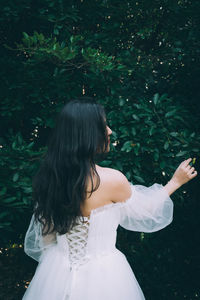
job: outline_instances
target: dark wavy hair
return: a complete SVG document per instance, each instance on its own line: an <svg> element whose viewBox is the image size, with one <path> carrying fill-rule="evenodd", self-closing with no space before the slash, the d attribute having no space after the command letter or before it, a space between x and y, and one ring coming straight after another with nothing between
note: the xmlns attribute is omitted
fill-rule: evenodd
<svg viewBox="0 0 200 300"><path fill-rule="evenodd" d="M91 179L91 189L89 197L99 186L100 178L95 167L95 162L105 155L108 144L108 138L106 128L106 117L104 109L100 104L95 103L93 99L84 98L69 101L63 108L57 117L55 127L52 134L47 143L48 149L42 160L39 170L33 178L33 202L35 219L43 224L43 234L45 235L54 231L63 234L69 231L75 223L77 216L82 216L80 207L86 198L87 194L86 190L88 179ZM97 177L96 185L94 185L93 176Z"/></svg>

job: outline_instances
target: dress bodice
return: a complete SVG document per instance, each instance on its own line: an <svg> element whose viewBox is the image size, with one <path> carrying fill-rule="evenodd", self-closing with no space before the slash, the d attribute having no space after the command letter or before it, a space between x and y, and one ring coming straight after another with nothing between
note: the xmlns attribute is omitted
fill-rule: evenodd
<svg viewBox="0 0 200 300"><path fill-rule="evenodd" d="M114 204L109 204L102 207L95 209L91 212L90 217L78 218L77 219L76 223L71 230L68 231L64 236L60 236L63 246L63 238L67 243L69 260L72 265L77 267L87 262L91 259L101 257L102 255L106 255L116 250L115 246L116 242L116 233L119 222L119 216L120 218L119 210L117 211L118 207Z"/></svg>
<svg viewBox="0 0 200 300"><path fill-rule="evenodd" d="M61 235L57 233L46 236L42 236L41 224L36 221L33 214L25 239L24 251L35 260L40 261L48 248L52 247L56 247L59 251L63 253L64 257L68 257L70 264L79 266L93 258L99 258L112 252L116 251L115 243L116 245L117 228L119 224L126 229L134 231L145 232L152 232L157 231L165 227L171 223L173 215L173 203L166 190L159 184L155 184L149 187L131 184L132 193L130 198L123 202L112 203L103 206L96 209L92 210L89 218L85 217L83 223L80 217L76 224L68 233Z"/></svg>

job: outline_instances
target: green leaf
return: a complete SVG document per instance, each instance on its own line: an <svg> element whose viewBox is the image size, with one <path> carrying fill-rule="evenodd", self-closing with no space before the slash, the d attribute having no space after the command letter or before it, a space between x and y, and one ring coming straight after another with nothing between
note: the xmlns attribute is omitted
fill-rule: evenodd
<svg viewBox="0 0 200 300"><path fill-rule="evenodd" d="M27 193L28 194L32 192L32 187L23 187L24 193Z"/></svg>
<svg viewBox="0 0 200 300"><path fill-rule="evenodd" d="M55 35L59 35L59 31L58 28L54 28L53 34L54 33Z"/></svg>
<svg viewBox="0 0 200 300"><path fill-rule="evenodd" d="M133 127L132 126L131 131L133 136L137 135L136 134L136 129Z"/></svg>
<svg viewBox="0 0 200 300"><path fill-rule="evenodd" d="M13 141L12 145L12 149L15 150L16 148L16 141Z"/></svg>
<svg viewBox="0 0 200 300"><path fill-rule="evenodd" d="M160 98L160 101L162 101L166 99L167 99L168 95L165 93L166 94L162 94Z"/></svg>
<svg viewBox="0 0 200 300"><path fill-rule="evenodd" d="M178 136L178 132L171 132L170 135L174 137L177 137Z"/></svg>
<svg viewBox="0 0 200 300"><path fill-rule="evenodd" d="M32 148L33 144L34 146L34 142L30 142L32 143L28 144L27 148L29 149Z"/></svg>
<svg viewBox="0 0 200 300"><path fill-rule="evenodd" d="M19 174L17 173L16 172L13 176L13 182L16 182L19 178Z"/></svg>
<svg viewBox="0 0 200 300"><path fill-rule="evenodd" d="M121 151L123 151L130 152L132 149L132 141L126 141L123 145L121 149Z"/></svg>
<svg viewBox="0 0 200 300"><path fill-rule="evenodd" d="M180 157L185 155L188 154L188 151L180 151L177 155L176 153L176 157Z"/></svg>
<svg viewBox="0 0 200 300"><path fill-rule="evenodd" d="M154 155L153 153L154 159L156 161L158 161L159 157L159 152L158 151L154 151Z"/></svg>
<svg viewBox="0 0 200 300"><path fill-rule="evenodd" d="M23 32L23 35L25 39L29 39L29 35L25 32Z"/></svg>
<svg viewBox="0 0 200 300"><path fill-rule="evenodd" d="M161 169L164 169L166 166L166 162L165 161L161 161L160 166Z"/></svg>
<svg viewBox="0 0 200 300"><path fill-rule="evenodd" d="M126 172L126 176L128 180L131 178L131 174L128 170L128 172Z"/></svg>
<svg viewBox="0 0 200 300"><path fill-rule="evenodd" d="M3 199L3 203L10 203L16 200L16 197L10 197Z"/></svg>
<svg viewBox="0 0 200 300"><path fill-rule="evenodd" d="M22 145L23 141L21 135L19 133L17 137L18 143L20 145Z"/></svg>
<svg viewBox="0 0 200 300"><path fill-rule="evenodd" d="M149 135L152 136L153 132L154 132L155 128L156 127L152 126L149 131Z"/></svg>
<svg viewBox="0 0 200 300"><path fill-rule="evenodd" d="M136 119L134 120L139 121L140 120L138 116L136 114L132 114L133 119Z"/></svg>
<svg viewBox="0 0 200 300"><path fill-rule="evenodd" d="M169 142L167 140L164 145L164 149L167 150L169 147Z"/></svg>
<svg viewBox="0 0 200 300"><path fill-rule="evenodd" d="M135 155L137 155L139 154L140 147L140 143L136 143L136 146L135 144L133 148Z"/></svg>
<svg viewBox="0 0 200 300"><path fill-rule="evenodd" d="M159 95L160 94L156 93L153 98L153 101L156 106L157 104L159 99Z"/></svg>
<svg viewBox="0 0 200 300"><path fill-rule="evenodd" d="M178 109L174 109L174 110L167 112L165 115L166 119L168 117L170 117L176 114L177 110Z"/></svg>
<svg viewBox="0 0 200 300"><path fill-rule="evenodd" d="M119 106L123 106L124 104L124 100L125 99L121 98L119 100Z"/></svg>
<svg viewBox="0 0 200 300"><path fill-rule="evenodd" d="M143 178L139 176L135 175L132 176L139 182L144 184L145 182Z"/></svg>

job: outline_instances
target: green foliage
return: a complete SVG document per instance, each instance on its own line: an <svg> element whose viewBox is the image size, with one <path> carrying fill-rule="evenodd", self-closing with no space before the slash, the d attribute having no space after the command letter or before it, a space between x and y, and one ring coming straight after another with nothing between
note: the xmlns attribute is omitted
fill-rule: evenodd
<svg viewBox="0 0 200 300"><path fill-rule="evenodd" d="M117 145L114 147L109 155L110 165L120 170L128 173L130 178L133 178L133 182L149 185L155 182L166 182L173 173L180 162L188 157L198 156L200 139L192 129L190 122L190 118L186 109L178 103L174 104L174 100L165 94L161 95L155 94L152 100L142 98L134 101L131 96L124 100L125 104L119 113L116 109L109 112L108 117L110 128L118 128L117 135L116 132L113 141L117 141ZM179 198L183 200L183 195L180 193Z"/></svg>
<svg viewBox="0 0 200 300"><path fill-rule="evenodd" d="M51 60L53 63L58 64L60 63L65 64L68 60L72 60L77 56L79 48L77 43L82 40L82 36L71 36L67 47L66 45L66 41L62 41L62 43L58 42L56 37L49 38L45 38L43 34L35 31L32 37L25 32L23 32L23 36L22 40L23 44L17 44L18 49L24 53L26 53L26 55L29 59L28 60L29 63L34 62L32 63L36 62L30 58L33 56L38 61L43 62L41 61Z"/></svg>
<svg viewBox="0 0 200 300"><path fill-rule="evenodd" d="M8 233L15 231L16 224L19 226L23 224L24 220L22 219L27 210L30 205L32 196L32 188L31 177L35 171L35 164L33 163L35 159L38 160L38 155L43 153L40 151L34 151L33 148L34 142L31 142L28 144L24 141L20 133L19 133L14 136L10 133L9 138L10 143L6 145L5 142L2 148L0 148L1 160L0 159L1 179L0 194L1 200L0 205L1 209L0 218L0 229L4 232L8 231Z"/></svg>
<svg viewBox="0 0 200 300"><path fill-rule="evenodd" d="M45 145L55 123L56 114L67 100L83 95L92 96L105 106L108 122L113 131L111 143L111 151L102 165L120 170L135 184L149 185L156 182L165 184L181 161L189 157L199 157L200 136L199 67L199 57L200 41L199 20L200 2L183 0L175 1L129 1L110 0L106 1L64 1L60 0L28 1L17 2L12 0L3 0L0 16L1 30L1 70L0 153L1 180L0 185L0 227L4 244L12 240L22 240L31 215L31 180L38 167L41 157L46 150ZM173 249L178 249L178 242L184 247L179 237L179 230L185 231L189 220L196 211L195 192L189 191L189 184L173 195L176 202L177 223L172 232L160 233L157 243L145 234L140 235L135 247L133 236L123 233L120 239L130 258L137 256L139 267L146 249L153 253L150 259L145 259L151 262L150 271L153 264L155 251L159 252L163 266L170 263L168 257L175 263L175 253ZM168 299L177 298L172 287L173 295L159 290L159 298ZM196 228L200 225L195 217L194 222L190 224L190 228ZM191 215L184 217L186 205L190 208ZM147 286L151 286L146 277L142 275L140 279L145 281ZM178 298L182 299L186 297L179 290ZM196 299L192 290L188 299ZM159 271L153 269L156 277ZM152 299L158 298L156 292Z"/></svg>

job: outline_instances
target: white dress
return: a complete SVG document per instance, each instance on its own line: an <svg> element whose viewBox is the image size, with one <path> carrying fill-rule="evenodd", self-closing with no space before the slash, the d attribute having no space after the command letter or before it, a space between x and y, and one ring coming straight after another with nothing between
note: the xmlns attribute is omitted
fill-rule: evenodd
<svg viewBox="0 0 200 300"><path fill-rule="evenodd" d="M116 248L116 237L118 224L128 230L143 232L155 232L165 227L172 222L173 214L173 203L167 192L162 185L156 183L149 187L138 185L134 185L130 183L132 191L131 197L124 202L120 202L108 204L93 210L89 218L84 216L84 223L77 217L77 223L71 231L63 235L53 234L43 237L41 233L41 226L39 222L35 222L33 215L25 237L24 251L28 255L39 262L35 274L24 295L22 300L145 300L144 296L132 270L124 254Z"/></svg>

